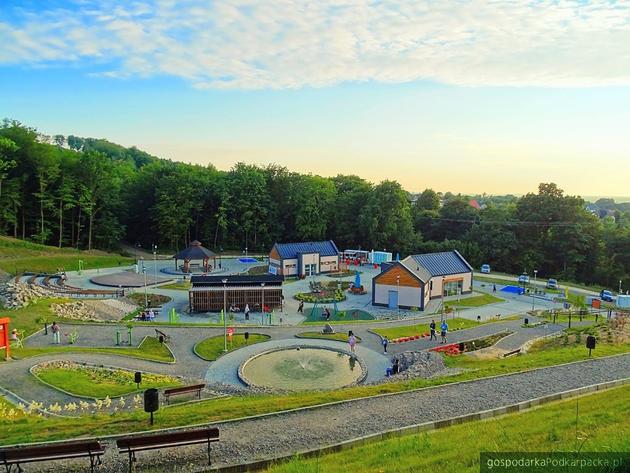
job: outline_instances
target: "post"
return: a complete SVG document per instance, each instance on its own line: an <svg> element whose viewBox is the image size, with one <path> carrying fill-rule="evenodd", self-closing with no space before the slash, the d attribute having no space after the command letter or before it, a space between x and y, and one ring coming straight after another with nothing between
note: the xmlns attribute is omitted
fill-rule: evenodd
<svg viewBox="0 0 630 473"><path fill-rule="evenodd" d="M226 289L227 279L222 279L222 281L224 288L224 297L223 312L224 334L224 352L227 352L227 326L226 319L227 315L226 310Z"/></svg>
<svg viewBox="0 0 630 473"><path fill-rule="evenodd" d="M156 282L157 280L157 245L155 244L151 246L153 246L154 264L154 275Z"/></svg>
<svg viewBox="0 0 630 473"><path fill-rule="evenodd" d="M445 321L444 320L444 298L445 286L444 288L445 282L445 278L443 275L442 280L441 292L442 298L441 296L442 301L441 308L441 322Z"/></svg>
<svg viewBox="0 0 630 473"><path fill-rule="evenodd" d="M262 312L261 321L261 325L264 325L265 306L264 301L264 290L265 284L263 281L261 284L261 288L262 306L261 308Z"/></svg>
<svg viewBox="0 0 630 473"><path fill-rule="evenodd" d="M149 308L148 307L148 303L147 286L147 282L146 269L143 264L144 283L145 302L145 309Z"/></svg>
<svg viewBox="0 0 630 473"><path fill-rule="evenodd" d="M536 269L534 269L534 285L536 288L537 278L537 274L538 270Z"/></svg>
<svg viewBox="0 0 630 473"><path fill-rule="evenodd" d="M619 289L618 294L621 295L622 291L622 280L619 280Z"/></svg>
<svg viewBox="0 0 630 473"><path fill-rule="evenodd" d="M568 328L571 328L571 313L569 310L568 315Z"/></svg>
<svg viewBox="0 0 630 473"><path fill-rule="evenodd" d="M397 318L400 319L400 276L398 276L396 277L397 285Z"/></svg>

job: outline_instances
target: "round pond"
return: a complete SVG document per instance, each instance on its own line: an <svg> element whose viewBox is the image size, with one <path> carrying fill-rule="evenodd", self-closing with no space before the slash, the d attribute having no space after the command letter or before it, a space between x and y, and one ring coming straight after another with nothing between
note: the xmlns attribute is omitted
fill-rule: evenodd
<svg viewBox="0 0 630 473"><path fill-rule="evenodd" d="M334 349L311 347L299 347L295 348L283 348L262 353L251 358L243 363L239 369L239 377L248 385L296 391L307 390L335 389L361 382L366 377L367 372L358 359L343 351Z"/></svg>

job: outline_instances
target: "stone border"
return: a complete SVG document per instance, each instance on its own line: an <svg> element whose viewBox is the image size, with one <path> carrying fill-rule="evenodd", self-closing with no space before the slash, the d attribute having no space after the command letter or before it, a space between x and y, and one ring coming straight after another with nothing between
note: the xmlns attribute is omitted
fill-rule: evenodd
<svg viewBox="0 0 630 473"><path fill-rule="evenodd" d="M521 412L556 401L589 395L601 391L630 384L630 378L601 383L540 397L510 405L450 418L438 421L422 423L364 436L319 448L297 452L272 459L261 460L244 464L217 468L209 471L225 473L236 473L258 471L284 461L296 458L309 458L325 454L330 454L385 440L444 428L475 421L500 417L504 415Z"/></svg>
<svg viewBox="0 0 630 473"><path fill-rule="evenodd" d="M126 368L106 365L98 365L91 363L83 363L74 361L62 360L48 360L32 365L29 369L29 373L39 382L55 390L74 398L93 400L100 399L105 399L103 398L97 398L89 396L74 394L47 382L41 379L33 370L41 365L57 361L72 363L76 365L99 369L102 369L112 371L126 371L131 373L138 371L144 374L148 374L162 376L169 376L173 378L178 378L183 380L184 378L177 376L169 375L139 370L131 370ZM137 389L128 393L117 396L110 397L111 400L136 394L142 393L145 389Z"/></svg>
<svg viewBox="0 0 630 473"><path fill-rule="evenodd" d="M368 370L363 361L354 354L345 350L330 347L311 345L302 345L297 345L282 347L278 347L261 352L252 356L239 365L237 372L239 380L245 384L248 388L271 389L276 389L272 387L257 385L247 379L243 372L244 369L249 362L255 359L268 354L281 351L286 351L300 349L313 349L326 350L338 353L341 353L354 358L358 363L362 371L361 376L356 380L346 385L335 388L333 389L339 389L356 386L362 383L367 378ZM282 389L282 391L296 391L294 390Z"/></svg>
<svg viewBox="0 0 630 473"><path fill-rule="evenodd" d="M319 337L303 336L302 334L308 332L302 332L300 333L296 334L295 333L294 338L305 340L323 340L339 342L347 344L348 343L347 341L330 338L323 337ZM357 344L361 343L364 340L360 338L361 337L354 335L357 340ZM333 334L341 333L343 332L333 332ZM326 335L324 334L322 333L322 335Z"/></svg>
<svg viewBox="0 0 630 473"><path fill-rule="evenodd" d="M213 360L210 360L199 355L196 349L197 345L208 339L222 337L222 335L217 335L212 337L208 337L195 344L192 348L192 352L200 359L204 361L212 363L218 360L227 354L232 353L241 348L231 350L221 353L218 357ZM259 333L250 333L250 335L254 334L255 335L259 335L267 337L267 339L262 341L253 343L250 345L245 346L251 346L255 345L259 343L264 343L269 341L273 337L270 335Z"/></svg>

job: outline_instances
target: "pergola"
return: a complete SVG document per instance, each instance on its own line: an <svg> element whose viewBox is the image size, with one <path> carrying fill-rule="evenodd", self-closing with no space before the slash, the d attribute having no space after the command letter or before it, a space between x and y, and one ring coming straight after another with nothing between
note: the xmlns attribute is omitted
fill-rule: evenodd
<svg viewBox="0 0 630 473"><path fill-rule="evenodd" d="M216 254L204 247L202 245L198 240L192 241L188 247L178 253L174 256L175 262L175 269L178 270L178 260L183 260L183 273L190 273L191 261L201 261L204 272L209 272L209 259L213 258L213 266L216 266Z"/></svg>

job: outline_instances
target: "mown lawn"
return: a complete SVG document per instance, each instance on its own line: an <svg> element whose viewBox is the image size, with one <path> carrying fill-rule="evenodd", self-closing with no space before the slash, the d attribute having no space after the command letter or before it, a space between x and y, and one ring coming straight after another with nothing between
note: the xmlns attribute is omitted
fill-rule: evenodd
<svg viewBox="0 0 630 473"><path fill-rule="evenodd" d="M193 351L201 358L207 361L213 361L215 360L224 353L225 344L223 335L208 338L196 344ZM239 333L227 338L227 351L229 352L240 348L247 345L251 345L269 340L270 337L267 335L252 333L249 334L249 339L245 341L245 337L243 333Z"/></svg>
<svg viewBox="0 0 630 473"><path fill-rule="evenodd" d="M504 299L494 296L490 294L481 294L481 295L464 298L458 301L454 300L448 301L446 305L457 307L479 307L487 305L504 301Z"/></svg>
<svg viewBox="0 0 630 473"><path fill-rule="evenodd" d="M574 452L578 446L583 452L629 452L630 445L630 385L590 395L546 405L534 410L485 421L479 421L448 427L441 430L394 438L372 443L331 454L305 459L297 458L265 470L270 473L331 473L352 471L370 473L399 473L433 471L443 473L479 473L479 452ZM576 441L576 405L579 406L578 436L584 440Z"/></svg>
<svg viewBox="0 0 630 473"><path fill-rule="evenodd" d="M50 325L54 319L59 322L64 320L55 316L50 309L50 305L54 303L62 304L63 303L71 302L71 299L63 298L47 298L41 299L23 308L15 310L7 310L3 311L3 317L7 317L11 319L10 326L11 330L15 328L19 331L23 331L25 336L31 335L39 330L44 328L43 319Z"/></svg>
<svg viewBox="0 0 630 473"><path fill-rule="evenodd" d="M316 392L303 392L281 396L257 395L207 400L189 405L162 407L156 415L156 424L149 428L145 412L124 412L114 416L102 414L71 419L34 417L17 421L7 421L0 419L0 430L5 444L64 439L87 436L115 434L217 421L267 413L385 393L399 392L417 388L441 385L459 381L470 380L496 375L507 374L529 369L588 359L588 351L582 346L571 346L549 350L543 350L505 359L487 360L472 360L465 356L446 357L447 366L469 369L456 375L427 379L419 379L373 386L358 386L334 391ZM593 358L630 352L630 343L616 345L600 343L593 353ZM609 409L601 409L602 415L609 413Z"/></svg>
<svg viewBox="0 0 630 473"><path fill-rule="evenodd" d="M320 332L303 332L298 334L298 337L303 338L320 339L324 339L336 341L347 342L348 340L348 335L344 332L342 333L324 334ZM358 343L360 343L362 338L356 337Z"/></svg>
<svg viewBox="0 0 630 473"><path fill-rule="evenodd" d="M429 322L425 323L413 325L384 328L374 328L373 332L390 339L419 335L430 332L429 326ZM457 317L452 319L447 319L447 323L450 331L465 329L481 325L478 322L467 319ZM439 333L440 327L440 319L438 316L435 320L436 324L436 329Z"/></svg>
<svg viewBox="0 0 630 473"><path fill-rule="evenodd" d="M17 348L11 349L11 356L16 359L28 358L41 355L45 355L65 353L95 353L130 357L152 361L156 361L171 362L175 361L171 353L165 345L159 343L157 339L153 337L146 337L138 347L121 348L109 347L83 347L66 345L66 346L33 347Z"/></svg>
<svg viewBox="0 0 630 473"><path fill-rule="evenodd" d="M159 286L159 289L180 290L187 291L191 288L191 284L190 281L184 281L186 282L181 282L173 283L162 285Z"/></svg>

